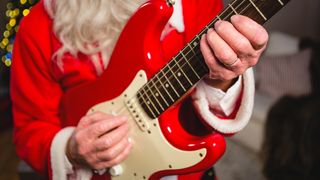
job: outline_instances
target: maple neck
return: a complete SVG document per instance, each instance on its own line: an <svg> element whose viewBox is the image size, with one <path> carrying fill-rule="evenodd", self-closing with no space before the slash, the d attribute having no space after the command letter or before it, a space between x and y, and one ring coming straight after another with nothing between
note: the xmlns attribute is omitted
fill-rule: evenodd
<svg viewBox="0 0 320 180"><path fill-rule="evenodd" d="M199 33L175 56L156 74L138 91L137 96L141 105L147 114L152 118L156 118L163 112L180 99L184 95L200 80L209 72L209 70L200 51L200 37L207 32L208 28L213 28L215 23L220 20L230 21L231 15L240 14L249 17L261 25L268 21L271 17L291 0L234 0L213 20Z"/></svg>

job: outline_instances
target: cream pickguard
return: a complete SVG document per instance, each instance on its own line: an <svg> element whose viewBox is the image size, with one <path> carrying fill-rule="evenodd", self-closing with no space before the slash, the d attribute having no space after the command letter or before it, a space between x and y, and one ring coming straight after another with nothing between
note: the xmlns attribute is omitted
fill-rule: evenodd
<svg viewBox="0 0 320 180"><path fill-rule="evenodd" d="M130 137L133 142L133 148L130 155L116 168L121 168L122 174L112 177L112 179L122 180L141 179L147 179L155 172L166 170L180 169L192 166L200 162L206 155L206 149L202 149L195 151L183 151L172 146L162 134L159 124L158 119L150 119L148 116L140 106L135 93L148 81L144 71L140 70L135 77L127 89L118 97L112 100L95 105L89 110L88 114L98 111L109 114L120 115L124 115L128 116L130 127Z"/></svg>

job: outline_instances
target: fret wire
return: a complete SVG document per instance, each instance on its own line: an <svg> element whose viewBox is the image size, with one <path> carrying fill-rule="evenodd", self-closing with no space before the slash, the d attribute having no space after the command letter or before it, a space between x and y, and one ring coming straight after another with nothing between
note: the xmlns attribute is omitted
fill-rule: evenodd
<svg viewBox="0 0 320 180"><path fill-rule="evenodd" d="M191 86L193 85L193 84L185 73L181 67L177 62L175 57L173 57L173 59L176 63L181 72L182 72ZM182 56L184 56L183 53ZM180 53L181 55L181 50Z"/></svg>
<svg viewBox="0 0 320 180"><path fill-rule="evenodd" d="M231 14L227 11L229 11L229 7L225 8L219 15L219 19L221 20L225 20L227 18L223 17L221 17L225 15L225 13L229 14L226 16L229 16ZM232 4L238 0L236 0L231 3Z"/></svg>
<svg viewBox="0 0 320 180"><path fill-rule="evenodd" d="M140 98L138 97L139 100L141 100L142 97L143 103L144 101L145 106L147 106L147 107L153 116L153 117L157 117L154 112L149 106L142 94L140 92L140 95L141 98ZM131 98L130 102L132 100ZM142 89L143 91L143 88Z"/></svg>
<svg viewBox="0 0 320 180"><path fill-rule="evenodd" d="M144 91L146 95L149 100L148 102L152 103L151 104L154 108L158 114L160 114L158 110L152 101L149 96L145 91L144 89ZM148 85L148 83L145 85L150 89ZM152 91L151 90L151 92L152 92ZM149 103L147 103L147 104L148 104Z"/></svg>
<svg viewBox="0 0 320 180"><path fill-rule="evenodd" d="M181 97L180 96L176 90L175 90L174 86L173 86L168 78L164 73L163 71L162 73L166 79L168 83L169 83L171 87L174 91L176 93L177 97ZM168 65L167 64L167 66L168 66Z"/></svg>
<svg viewBox="0 0 320 180"><path fill-rule="evenodd" d="M169 105L165 99L162 94L159 90L157 86L153 81L153 79L151 79L151 81L154 85L154 86L158 92L158 93L166 104L168 107ZM159 106L163 107L161 105ZM157 97L157 96L156 95L156 97ZM162 108L162 109L163 109L164 108Z"/></svg>
<svg viewBox="0 0 320 180"><path fill-rule="evenodd" d="M235 14L239 14L238 13L231 4L228 4L228 5L232 10Z"/></svg>
<svg viewBox="0 0 320 180"><path fill-rule="evenodd" d="M207 65L203 63L203 60L201 60L197 57L199 56L196 56L197 53L194 53L197 59L198 59L200 63L204 69L208 69ZM194 40L196 39L192 40L192 43ZM197 35L197 37L198 37L198 36ZM199 48L198 47L198 49L199 49ZM194 51L193 50L193 52L194 52Z"/></svg>
<svg viewBox="0 0 320 180"><path fill-rule="evenodd" d="M202 73L204 74L201 74L202 77L199 76L199 79L197 79L197 81L200 80L204 75L208 73L207 69L209 68L205 65L204 66L203 60L199 59L197 55L198 54L202 53L200 52L200 48L197 48L196 51L195 51L191 49L192 50L188 52L192 52L191 51L195 53L192 53L190 59L195 57L195 58L199 60L197 61L192 61L191 63L193 62L197 64L194 64L199 66L194 66L190 64L193 67L198 68L196 67L200 68L199 72L202 72L202 70L206 71ZM185 59L185 60L187 63L185 63L181 66L185 66L185 65L190 62L187 60L188 58ZM181 51L185 51L186 48L185 48ZM194 70L196 71L195 68Z"/></svg>
<svg viewBox="0 0 320 180"><path fill-rule="evenodd" d="M160 83L163 88L166 92L170 98L173 103L174 101L174 100L170 94L167 90L167 89L163 84L159 77L158 76L157 74L156 77ZM162 68L159 73L159 75L161 71L163 74L162 70ZM168 106L169 106L169 105L168 104Z"/></svg>
<svg viewBox="0 0 320 180"><path fill-rule="evenodd" d="M157 93L154 93L150 87L151 86L147 86L150 91L151 93L152 91L152 96L156 101L162 110L163 112L164 109L162 105L159 101L155 95ZM149 82L154 82L152 80Z"/></svg>
<svg viewBox="0 0 320 180"><path fill-rule="evenodd" d="M197 77L199 79L201 79L194 69L184 55L183 56L184 58L187 63L191 69ZM190 43L187 43L187 44L191 50L198 60L199 60L197 56L196 55L195 51L194 50L190 45Z"/></svg>
<svg viewBox="0 0 320 180"><path fill-rule="evenodd" d="M165 77L168 82L179 98L179 95L172 85L167 76L165 76L165 75L162 71L162 73ZM240 14L246 10L249 6L251 4L249 4L244 8L243 8ZM199 41L200 39L199 35L196 35L195 39L197 38ZM171 73L172 73L174 77L175 75L172 70L170 66L169 68L171 69ZM153 111L151 110L149 106L146 107L148 107L151 113L153 113L153 115L154 115ZM143 100L146 105L147 105L147 104L144 98L143 97L142 95ZM242 1L240 5L242 5L243 1ZM175 77L178 81L179 83L179 80ZM230 15L232 14L228 14L228 16ZM192 56L196 56L196 57L198 56L194 55ZM173 76L169 77L169 78L173 78L171 77ZM233 2L238 1L236 0ZM184 66L186 63L183 65ZM155 109L157 110L156 107ZM190 50L189 52L191 52ZM146 93L145 91L144 93ZM181 86L181 83L180 84ZM152 101L151 102L152 104Z"/></svg>
<svg viewBox="0 0 320 180"><path fill-rule="evenodd" d="M181 56L178 52L177 54L178 56L173 57L169 63L169 65L172 71L175 75L179 81L178 83L174 77L172 81L174 86L175 84L177 91L180 95L182 95L186 92L187 92L189 88L193 85L191 81L191 86L190 83L188 81L187 76L184 76L188 74L184 73L188 69L185 68L187 67L181 59ZM185 88L181 88L179 85L181 82L182 87L184 87ZM183 72L181 72L181 68L182 70L186 70ZM170 72L169 73L170 75Z"/></svg>
<svg viewBox="0 0 320 180"><path fill-rule="evenodd" d="M168 63L168 67L171 72L177 81L178 82L185 92L186 92L186 89L185 88L181 83L177 77L176 78L175 72L172 71L172 69Z"/></svg>
<svg viewBox="0 0 320 180"><path fill-rule="evenodd" d="M220 20L222 20L220 16L220 15L215 16Z"/></svg>
<svg viewBox="0 0 320 180"><path fill-rule="evenodd" d="M190 70L196 75L198 79L195 79L196 82L201 79L201 78L194 68L193 65L191 65L188 59L196 58L199 61L191 61L192 64L192 62L197 63L204 67L201 69L207 69L207 67L208 66L204 65L203 60L199 59L199 57L197 55L198 53L194 51L195 50L191 47L190 43L186 43L188 44L180 51L179 55L180 55L183 57L179 58L179 61L184 64L180 67L186 66L191 68L189 68L184 68L187 70L189 69L190 72ZM192 39L191 43L193 42L196 44L193 46L198 47L197 50L199 50L199 43L193 40ZM191 55L191 57L186 57L189 55ZM176 60L178 56L177 54L176 58ZM193 86L195 84L194 82ZM184 61L181 60L183 59ZM194 64L196 65L198 64ZM186 51L188 52L185 52ZM184 63L185 62L187 63Z"/></svg>
<svg viewBox="0 0 320 180"><path fill-rule="evenodd" d="M206 25L205 28L207 31L211 28Z"/></svg>
<svg viewBox="0 0 320 180"><path fill-rule="evenodd" d="M267 18L265 16L260 10L254 3L252 0L249 0L250 2L255 8L265 21L267 21Z"/></svg>
<svg viewBox="0 0 320 180"><path fill-rule="evenodd" d="M284 3L280 0L278 0L279 3L283 6L284 6Z"/></svg>
<svg viewBox="0 0 320 180"><path fill-rule="evenodd" d="M204 60L198 59L199 58L195 55L195 56L199 61L200 63L199 64L203 67L201 69L205 70L206 72L207 70L206 74L207 72L208 74L208 67L204 62ZM195 52L194 50L195 54L202 54L201 53L200 48L198 48Z"/></svg>
<svg viewBox="0 0 320 180"><path fill-rule="evenodd" d="M214 24L219 20L216 19L212 21L209 23L209 26L214 27Z"/></svg>
<svg viewBox="0 0 320 180"><path fill-rule="evenodd" d="M171 86L179 98L179 96L177 92L172 85L167 77L168 76L165 76L169 82ZM207 68L207 66L202 63L204 62L200 61L204 68ZM199 41L200 39L199 35L196 35L196 37ZM237 1L238 0L235 0L232 4ZM228 8L224 10L224 14L225 12ZM242 1L240 5L244 2L245 1ZM227 16L231 15L230 12ZM215 22L213 21L212 21L211 24ZM174 76L176 75L172 72ZM245 9L248 7L247 5ZM177 79L176 76L175 78ZM239 7L238 5L237 7ZM180 84L181 86L181 83Z"/></svg>

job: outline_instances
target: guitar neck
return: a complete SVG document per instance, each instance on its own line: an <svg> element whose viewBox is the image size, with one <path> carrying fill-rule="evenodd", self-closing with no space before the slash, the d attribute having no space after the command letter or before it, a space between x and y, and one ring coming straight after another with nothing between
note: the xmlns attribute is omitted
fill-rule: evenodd
<svg viewBox="0 0 320 180"><path fill-rule="evenodd" d="M231 15L240 14L249 17L261 25L268 21L271 17L289 2L291 0L235 0L227 5L227 7L199 33L175 56L137 92L139 102L147 114L152 118L156 118L163 112L180 99L184 95L199 81L209 72L209 70L200 51L200 37L207 32L208 28L213 28L215 23L220 20L230 21Z"/></svg>

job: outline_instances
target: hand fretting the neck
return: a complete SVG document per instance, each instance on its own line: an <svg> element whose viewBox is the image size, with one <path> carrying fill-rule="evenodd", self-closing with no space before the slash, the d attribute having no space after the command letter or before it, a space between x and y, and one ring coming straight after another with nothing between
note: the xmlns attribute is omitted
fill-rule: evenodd
<svg viewBox="0 0 320 180"><path fill-rule="evenodd" d="M284 6L290 1L288 0L235 0L226 6L226 8L199 33L175 56L153 77L139 90L137 94L139 102L147 114L152 118L156 118L184 95L200 80L209 72L208 68L205 63L202 55L200 51L200 37L207 32L208 28L213 28L215 23L220 20L230 21L231 15L239 14L247 16L254 20L259 24L263 24L267 21Z"/></svg>

